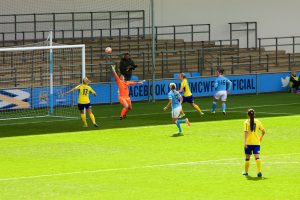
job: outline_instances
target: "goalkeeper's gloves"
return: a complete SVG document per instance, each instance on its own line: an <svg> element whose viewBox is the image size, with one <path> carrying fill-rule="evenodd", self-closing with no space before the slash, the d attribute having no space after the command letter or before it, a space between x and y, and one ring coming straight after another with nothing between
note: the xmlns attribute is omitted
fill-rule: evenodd
<svg viewBox="0 0 300 200"><path fill-rule="evenodd" d="M115 65L111 65L113 71L115 72L116 65L115 67Z"/></svg>
<svg viewBox="0 0 300 200"><path fill-rule="evenodd" d="M142 84L146 81L144 80L140 81L139 80L138 84Z"/></svg>

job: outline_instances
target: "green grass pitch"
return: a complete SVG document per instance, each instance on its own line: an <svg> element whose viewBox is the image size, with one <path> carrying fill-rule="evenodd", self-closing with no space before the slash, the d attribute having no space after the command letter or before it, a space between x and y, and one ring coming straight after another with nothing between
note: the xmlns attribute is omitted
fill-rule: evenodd
<svg viewBox="0 0 300 200"><path fill-rule="evenodd" d="M70 199L131 200L160 199L164 200L219 199L300 199L300 95L282 93L272 94L229 96L227 107L228 114L224 117L220 111L214 117L209 112L211 104L211 98L200 98L195 101L207 112L202 118L185 103L183 106L192 124L190 128L182 124L184 137L170 137L178 130L171 122L170 112L161 112L167 101L161 101L154 103L133 103L134 109L128 116L126 120L118 120L120 105L100 105L92 107L100 127L83 129L80 119L48 122L44 119L4 121L0 121L0 199L18 199L27 200L44 199ZM246 110L251 107L256 110L257 118L261 120L266 130L266 134L261 149L263 172L263 179L256 178L256 166L252 157L248 179L241 175L244 163L243 144L243 123L246 118Z"/></svg>

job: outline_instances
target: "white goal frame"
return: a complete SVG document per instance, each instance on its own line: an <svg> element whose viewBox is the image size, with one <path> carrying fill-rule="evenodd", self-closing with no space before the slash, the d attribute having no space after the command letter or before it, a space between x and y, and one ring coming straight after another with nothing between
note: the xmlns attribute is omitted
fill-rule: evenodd
<svg viewBox="0 0 300 200"><path fill-rule="evenodd" d="M81 50L81 79L85 78L86 74L85 46L84 44L74 45L57 45L53 46L52 43L52 32L50 32L48 39L50 38L50 46L46 46L26 47L18 47L4 48L0 48L0 53L3 52L15 52L20 51L20 52L24 51L45 50L49 50L49 72L50 78L49 76L50 81L49 86L49 110L48 115L42 116L22 117L21 117L17 119L26 118L31 118L48 117L52 117L50 116L57 117L64 117L62 116L55 116L53 115L54 105L54 100L53 87L54 89L53 82L53 50L58 49L69 49L80 48ZM9 118L5 119L0 119L1 120L6 120L15 119L17 118Z"/></svg>

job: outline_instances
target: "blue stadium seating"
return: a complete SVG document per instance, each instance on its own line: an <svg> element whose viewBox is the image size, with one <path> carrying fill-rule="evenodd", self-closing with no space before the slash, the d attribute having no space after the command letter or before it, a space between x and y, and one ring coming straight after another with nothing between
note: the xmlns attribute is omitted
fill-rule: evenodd
<svg viewBox="0 0 300 200"><path fill-rule="evenodd" d="M174 75L173 73L173 78L177 78L176 79L179 77L179 73L175 73Z"/></svg>
<svg viewBox="0 0 300 200"><path fill-rule="evenodd" d="M191 73L192 77L198 77L202 75L198 72L193 72Z"/></svg>
<svg viewBox="0 0 300 200"><path fill-rule="evenodd" d="M186 72L183 73L187 76L185 77L189 78L192 77L191 74L192 73Z"/></svg>
<svg viewBox="0 0 300 200"><path fill-rule="evenodd" d="M138 81L140 79L138 77L133 75L131 78L131 81Z"/></svg>

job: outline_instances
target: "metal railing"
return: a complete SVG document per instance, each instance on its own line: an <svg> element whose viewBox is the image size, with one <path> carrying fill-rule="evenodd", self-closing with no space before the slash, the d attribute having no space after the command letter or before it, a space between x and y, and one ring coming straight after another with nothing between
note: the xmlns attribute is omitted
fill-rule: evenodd
<svg viewBox="0 0 300 200"><path fill-rule="evenodd" d="M216 67L221 66L225 69L227 74L232 74L241 73L240 69L245 73L251 73L259 71L264 71L269 72L274 67L276 67L274 54L268 54L260 56L259 55L253 56L241 56L233 55L229 56L227 55L220 59L218 52L214 52L215 57L209 57L209 52L213 49L198 48L200 49L193 49L188 50L180 49L168 52L177 56L174 57L161 57L165 52L157 52L158 59L157 62L162 64L157 65L158 69L155 73L158 75L158 78L163 78L170 77L171 74L181 72L193 72L198 71L202 75L210 71L210 75L214 75ZM113 54L108 56L99 63L93 63L93 59L89 62L86 63L86 75L91 78L95 82L110 82L112 77L110 65L114 64L118 66L119 61L121 54ZM151 52L130 53L139 67L138 72L134 72L142 79L149 79L152 73L151 68ZM12 76L1 77L0 83L8 82L13 83L15 87L21 86L15 72L16 70L14 63L8 60L10 67L6 71ZM62 72L56 71L56 79L63 83L63 77L69 76L74 80L81 80L80 72L71 70L69 74L63 73L63 64L61 67ZM286 54L286 60L282 65L288 68L284 70L291 70L291 66L298 62L300 64L300 55L294 58L298 58L293 63L292 59L292 54ZM80 64L78 62L74 61L72 65L75 68L79 68ZM41 81L46 80L41 70L40 77ZM29 73L27 76L30 81L31 76ZM139 56L139 61L135 60ZM223 52L227 51L224 47ZM12 56L10 60L14 60ZM228 50L231 51L230 47Z"/></svg>
<svg viewBox="0 0 300 200"><path fill-rule="evenodd" d="M225 46L220 45L215 47L216 48L210 47L205 47L193 49L166 50L160 52L161 58L160 60L161 64L161 77L164 78L164 74L169 72L169 67L173 65L171 64L170 66L170 62L172 63L177 62L178 64L178 70L179 72L188 71L188 66L190 61L192 60L196 60L197 70L198 72L202 73L205 67L203 66L208 63L206 62L210 59L215 58L217 59L216 64L218 65L222 65L222 59L224 55L225 52L229 52L234 53L235 57L239 55L239 40L235 40L236 44L236 46L235 47L232 43L232 47L228 46L223 47ZM214 42L219 42L224 45L224 42L228 42L228 40L219 40Z"/></svg>
<svg viewBox="0 0 300 200"><path fill-rule="evenodd" d="M176 45L175 42L177 38L178 40L178 36L189 36L189 38L188 40L192 42L196 41L200 41L199 39L197 40L196 37L198 35L205 35L205 41L210 41L211 39L211 31L210 24L192 24L188 25L182 25L162 26L156 26L155 28L156 36L155 40L157 41L159 38L159 37L166 36L172 36L171 38L173 39L174 43L174 49L176 49ZM184 37L183 37L183 38L187 39Z"/></svg>
<svg viewBox="0 0 300 200"><path fill-rule="evenodd" d="M19 35L24 35L23 38L25 38L25 34L27 34L27 38L33 39L35 41L38 39L42 39L38 35L39 32L42 33L50 31L53 31L55 37L56 37L56 33L61 31L70 32L69 37L74 38L76 37L75 33L82 30L87 31L92 39L94 36L94 31L101 28L106 27L111 30L116 27L120 27L125 26L128 30L128 35L132 23L140 23L142 27L145 27L145 10L125 10L123 11L110 11L88 12L76 12L54 13L26 14L0 15L0 32L2 35L2 41L9 40L20 40ZM110 31L110 37L112 34Z"/></svg>
<svg viewBox="0 0 300 200"><path fill-rule="evenodd" d="M249 48L250 48L249 39L250 36L248 35L252 32L254 32L255 49L256 47L257 49L257 22L231 22L233 23L228 23L230 27L230 40L233 40L233 33L236 32L246 32L246 47ZM240 26L244 27L245 28L240 28Z"/></svg>
<svg viewBox="0 0 300 200"><path fill-rule="evenodd" d="M259 54L260 56L262 53L262 48L275 48L276 64L277 66L278 62L278 59L279 47L288 47L292 48L291 53L291 55L290 55L293 62L294 62L295 58L296 48L298 46L300 46L300 36L290 36L286 37L272 37L258 38L258 42ZM299 41L296 40L299 39Z"/></svg>
<svg viewBox="0 0 300 200"><path fill-rule="evenodd" d="M264 70L269 73L270 68L273 67L278 67L276 63L276 57L274 60L274 54L264 54L266 55L261 55L251 56L253 55L245 56L232 56L224 58L223 59L223 63L216 65L217 66L222 66L222 67L230 70L231 74L235 74L235 70L240 69L246 69L248 73L253 73L253 71L255 71L260 70L258 71ZM284 70L290 71L295 64L299 64L300 62L300 55L292 57L294 56L293 55L289 53L285 55L285 60L280 63L283 67L288 67ZM215 62L211 62L213 63L217 63L218 61L218 57ZM213 75L213 72L211 72L211 75ZM294 58L294 60L291 59Z"/></svg>
<svg viewBox="0 0 300 200"><path fill-rule="evenodd" d="M130 38L132 37L137 39L137 44L139 45L141 41L149 35L149 40L151 39L150 36L151 31L150 27L142 27L118 28L109 28L93 29L93 37L89 36L90 29L86 29L74 30L70 29L56 30L54 32L55 37L56 35L55 41L63 44L69 39L78 39L82 43L84 43L86 39L97 39L99 43L100 47L104 47L103 43L107 38L111 40L111 43L115 43L116 39L118 42L118 47L119 51L122 51L123 41L124 37ZM165 32L166 28L170 28L170 26L155 26L156 38L156 43L160 37L166 37L173 41L173 49L176 49L177 41L180 37L188 40L191 44L192 49L195 41L201 41L210 42L210 25L196 24L189 25L180 25L172 26L173 32ZM18 42L23 45L26 43L35 42L35 39L30 39L30 35L32 35L33 31L25 31L17 33L17 37L20 41L14 41L8 40L6 35L11 33L0 32L0 42L2 39L2 47L8 46L5 43L13 43L14 45ZM40 40L46 40L48 31L36 31L35 33L37 38ZM208 27L208 30L202 31L198 30L202 27ZM177 32L176 30L184 27L184 31Z"/></svg>

